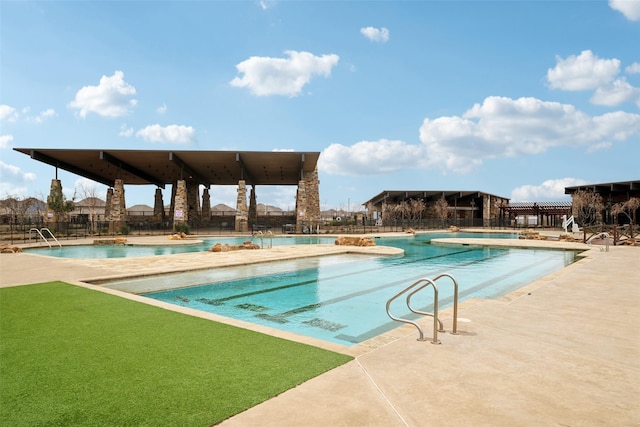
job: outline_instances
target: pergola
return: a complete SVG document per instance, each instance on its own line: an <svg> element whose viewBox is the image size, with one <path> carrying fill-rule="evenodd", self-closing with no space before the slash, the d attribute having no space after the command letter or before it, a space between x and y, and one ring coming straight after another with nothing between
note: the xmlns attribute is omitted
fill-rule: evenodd
<svg viewBox="0 0 640 427"><path fill-rule="evenodd" d="M570 216L572 203L568 201L560 201L556 202L515 202L501 208L506 213L511 217L537 217L537 225L557 226L562 223L561 219L563 215Z"/></svg>
<svg viewBox="0 0 640 427"><path fill-rule="evenodd" d="M34 159L103 184L112 187L116 179L122 179L125 185L155 185L162 188L179 180L189 181L204 185L236 185L242 179L249 185L297 185L305 173L312 173L316 168L320 152L267 152L245 151L197 151L66 149L13 148L19 152L24 153Z"/></svg>
<svg viewBox="0 0 640 427"><path fill-rule="evenodd" d="M209 212L209 186L214 185L238 185L238 202L236 218L236 229L243 232L249 222L254 224L257 220L255 186L272 185L298 185L296 197L296 227L300 228L301 222L318 220L320 215L317 170L318 152L302 152L210 151L138 150L16 148L13 149L56 168L56 186L58 168L109 186L105 216L116 222L125 220L124 185L153 185L157 186L154 211L164 212L160 190L168 184L172 184L171 218L186 222L192 217L200 218L198 191L200 185L205 186L202 212ZM246 186L252 187L248 209L246 203Z"/></svg>

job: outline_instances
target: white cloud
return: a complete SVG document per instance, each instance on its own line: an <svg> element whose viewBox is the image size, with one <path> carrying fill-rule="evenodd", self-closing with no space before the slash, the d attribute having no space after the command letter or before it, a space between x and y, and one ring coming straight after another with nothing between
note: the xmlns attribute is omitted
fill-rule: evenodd
<svg viewBox="0 0 640 427"><path fill-rule="evenodd" d="M17 166L7 164L1 161L0 162L0 195L3 196L7 195L26 196L27 188L28 184L36 181L36 174L29 172L24 172Z"/></svg>
<svg viewBox="0 0 640 427"><path fill-rule="evenodd" d="M629 20L634 21L640 21L640 1L636 0L609 0L609 5L611 8L620 12Z"/></svg>
<svg viewBox="0 0 640 427"><path fill-rule="evenodd" d="M154 124L146 127L140 130L136 133L136 137L142 137L145 141L152 142L165 142L181 144L188 144L195 141L195 130L192 126L174 125L163 127L158 124Z"/></svg>
<svg viewBox="0 0 640 427"><path fill-rule="evenodd" d="M377 141L361 141L349 147L339 144L332 144L323 151L318 161L318 169L323 172L335 175L368 175L392 172L407 168L407 165L419 166L416 162L425 157L424 147L417 145L410 145L402 141L382 139Z"/></svg>
<svg viewBox="0 0 640 427"><path fill-rule="evenodd" d="M162 114L166 113L167 109L166 103L162 103L164 104L156 109L157 113Z"/></svg>
<svg viewBox="0 0 640 427"><path fill-rule="evenodd" d="M634 62L634 63L630 65L625 68L625 72L629 74L640 74L640 63L638 62Z"/></svg>
<svg viewBox="0 0 640 427"><path fill-rule="evenodd" d="M503 97L487 97L482 104L476 104L461 117L443 117L433 120L425 119L420 131L420 139L427 149L430 163L446 165L448 169L460 172L465 172L474 169L486 159L536 154L544 152L550 148L558 146L588 146L612 139L623 140L634 134L640 133L640 115L620 111L592 117L570 105L543 101L533 98L512 99Z"/></svg>
<svg viewBox="0 0 640 427"><path fill-rule="evenodd" d="M78 178L75 182L73 188L77 201L80 201L86 198L91 197L96 197L103 200L106 200L106 195L108 187L102 184L96 183L95 181L85 178Z"/></svg>
<svg viewBox="0 0 640 427"><path fill-rule="evenodd" d="M600 143L599 143L589 146L587 150L588 153L591 153L599 151L606 150L612 147L613 144L609 141L605 141Z"/></svg>
<svg viewBox="0 0 640 427"><path fill-rule="evenodd" d="M590 100L593 104L609 106L615 106L627 102L635 102L640 108L640 88L634 87L628 83L624 77L611 83L598 88Z"/></svg>
<svg viewBox="0 0 640 427"><path fill-rule="evenodd" d="M136 94L136 89L132 86L124 81L124 75L122 71L115 71L114 75L109 77L102 76L98 86L85 86L76 93L75 99L68 104L68 108L78 109L80 117L85 118L88 113L92 112L104 117L119 117L128 114L131 108L137 104L137 100L131 98Z"/></svg>
<svg viewBox="0 0 640 427"><path fill-rule="evenodd" d="M18 119L19 115L15 108L5 104L0 104L0 121L3 121L14 122Z"/></svg>
<svg viewBox="0 0 640 427"><path fill-rule="evenodd" d="M274 152L294 152L295 150L291 148L287 149L279 149L277 148L272 150Z"/></svg>
<svg viewBox="0 0 640 427"><path fill-rule="evenodd" d="M33 118L36 123L42 123L45 119L56 116L57 115L54 109L49 108L43 111L37 116Z"/></svg>
<svg viewBox="0 0 640 427"><path fill-rule="evenodd" d="M119 131L118 136L125 137L130 137L133 135L134 131L134 129L130 127L129 128L126 124L122 124L120 128L120 133Z"/></svg>
<svg viewBox="0 0 640 427"><path fill-rule="evenodd" d="M367 38L372 41L377 42L387 42L389 39L389 30L383 27L381 28L377 28L369 26L370 27L364 27L360 29L360 33Z"/></svg>
<svg viewBox="0 0 640 427"><path fill-rule="evenodd" d="M252 57L236 65L238 72L245 75L241 77L236 77L229 83L233 86L249 88L254 95L260 96L279 95L292 97L297 96L314 75L330 76L332 67L338 63L340 56L333 54L316 56L308 52L291 51L284 51L288 58Z"/></svg>
<svg viewBox="0 0 640 427"><path fill-rule="evenodd" d="M422 144L413 145L400 141L381 140L372 142L364 141L348 146L333 144L324 150L319 160L319 169L326 173L340 175L364 175L395 171L409 167L418 168L428 167L461 173L466 173L478 168L485 160L538 154L558 146L584 147L586 151L596 147L602 149L606 144L616 140L624 140L640 133L640 115L619 111L596 116L590 116L571 105L542 101L535 98L512 99L504 97L487 97L482 104L476 104L461 116L440 117L433 119L425 118L419 131Z"/></svg>
<svg viewBox="0 0 640 427"><path fill-rule="evenodd" d="M565 187L577 186L587 184L587 182L581 179L573 178L561 178L563 179L548 180L539 185L525 185L515 188L511 194L511 202L524 202L547 201L562 199L569 199L569 196L564 194Z"/></svg>
<svg viewBox="0 0 640 427"><path fill-rule="evenodd" d="M272 8L276 6L276 1L274 0L260 0L258 3L260 7L262 10L266 10Z"/></svg>
<svg viewBox="0 0 640 427"><path fill-rule="evenodd" d="M570 91L591 90L607 84L611 82L619 72L620 68L620 60L616 59L601 59L596 56L589 50L584 50L579 56L572 55L564 59L558 56L556 58L556 67L548 69L547 78L551 88Z"/></svg>
<svg viewBox="0 0 640 427"><path fill-rule="evenodd" d="M13 139L13 136L8 134L4 134L6 135L0 135L0 148L8 148L10 143Z"/></svg>

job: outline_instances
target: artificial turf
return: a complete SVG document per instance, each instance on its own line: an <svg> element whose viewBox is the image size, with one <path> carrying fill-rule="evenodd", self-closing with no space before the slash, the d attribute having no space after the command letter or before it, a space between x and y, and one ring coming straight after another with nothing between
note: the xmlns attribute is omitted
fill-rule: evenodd
<svg viewBox="0 0 640 427"><path fill-rule="evenodd" d="M160 426L207 426L212 425L350 360L349 356L170 311L61 282L39 284L0 289L0 426Z"/></svg>

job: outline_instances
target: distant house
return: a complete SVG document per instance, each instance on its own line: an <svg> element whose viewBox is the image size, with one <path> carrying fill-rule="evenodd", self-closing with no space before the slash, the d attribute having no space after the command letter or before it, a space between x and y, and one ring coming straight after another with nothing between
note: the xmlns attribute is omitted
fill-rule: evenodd
<svg viewBox="0 0 640 427"><path fill-rule="evenodd" d="M137 204L126 209L128 217L129 216L153 216L154 214L154 208L144 204Z"/></svg>

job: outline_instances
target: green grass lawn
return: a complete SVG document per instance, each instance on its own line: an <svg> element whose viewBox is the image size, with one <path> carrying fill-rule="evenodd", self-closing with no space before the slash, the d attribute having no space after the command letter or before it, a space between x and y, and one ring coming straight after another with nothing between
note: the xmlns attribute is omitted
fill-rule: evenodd
<svg viewBox="0 0 640 427"><path fill-rule="evenodd" d="M151 306L60 282L0 289L0 426L65 426L80 425L103 426L203 426L212 425L348 361L351 357Z"/></svg>

